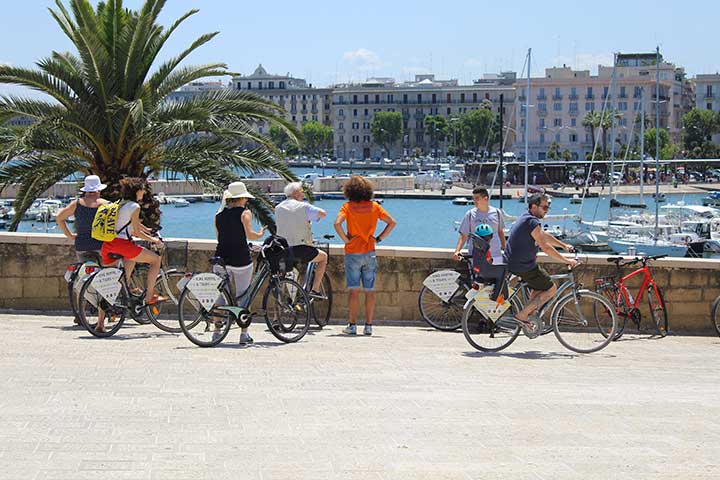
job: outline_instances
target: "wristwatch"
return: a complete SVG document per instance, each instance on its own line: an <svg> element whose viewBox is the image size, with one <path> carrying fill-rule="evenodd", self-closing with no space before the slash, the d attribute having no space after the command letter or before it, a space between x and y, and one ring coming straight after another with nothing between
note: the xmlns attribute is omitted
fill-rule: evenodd
<svg viewBox="0 0 720 480"><path fill-rule="evenodd" d="M376 243L380 243L382 240L379 235L375 237L375 239Z"/></svg>

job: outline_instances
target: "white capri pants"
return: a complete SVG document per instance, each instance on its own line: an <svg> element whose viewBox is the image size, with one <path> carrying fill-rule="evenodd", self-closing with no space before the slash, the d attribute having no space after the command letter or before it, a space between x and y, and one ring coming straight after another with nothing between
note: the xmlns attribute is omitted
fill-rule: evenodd
<svg viewBox="0 0 720 480"><path fill-rule="evenodd" d="M224 267L230 277L233 287L236 301L243 295L250 285L253 273L253 263L242 267L226 266ZM223 267L216 265L213 269L214 273L219 274L223 274ZM218 299L217 305L224 305L224 300L221 294Z"/></svg>

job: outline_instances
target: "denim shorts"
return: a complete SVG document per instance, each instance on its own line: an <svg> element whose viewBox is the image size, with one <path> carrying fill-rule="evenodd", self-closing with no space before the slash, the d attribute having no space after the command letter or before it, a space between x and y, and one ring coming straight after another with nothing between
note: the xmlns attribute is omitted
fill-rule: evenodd
<svg viewBox="0 0 720 480"><path fill-rule="evenodd" d="M345 263L346 283L347 289L360 289L362 284L362 288L368 292L374 289L376 266L376 253L374 251L362 254L345 254Z"/></svg>

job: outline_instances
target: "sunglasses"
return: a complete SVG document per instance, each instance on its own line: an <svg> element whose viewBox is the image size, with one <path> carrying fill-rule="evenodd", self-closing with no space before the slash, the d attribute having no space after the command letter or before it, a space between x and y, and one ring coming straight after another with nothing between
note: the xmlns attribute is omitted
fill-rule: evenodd
<svg viewBox="0 0 720 480"><path fill-rule="evenodd" d="M539 209L540 208L546 211L549 211L551 207L550 206L549 204L545 205L539 205Z"/></svg>

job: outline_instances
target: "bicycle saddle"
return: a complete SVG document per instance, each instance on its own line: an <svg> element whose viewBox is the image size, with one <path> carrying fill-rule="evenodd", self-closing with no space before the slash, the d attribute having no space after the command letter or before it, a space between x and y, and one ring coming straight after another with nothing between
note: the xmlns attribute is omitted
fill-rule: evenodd
<svg viewBox="0 0 720 480"><path fill-rule="evenodd" d="M609 263L613 263L618 264L625 259L622 258L624 257L611 257L606 259L606 261Z"/></svg>

